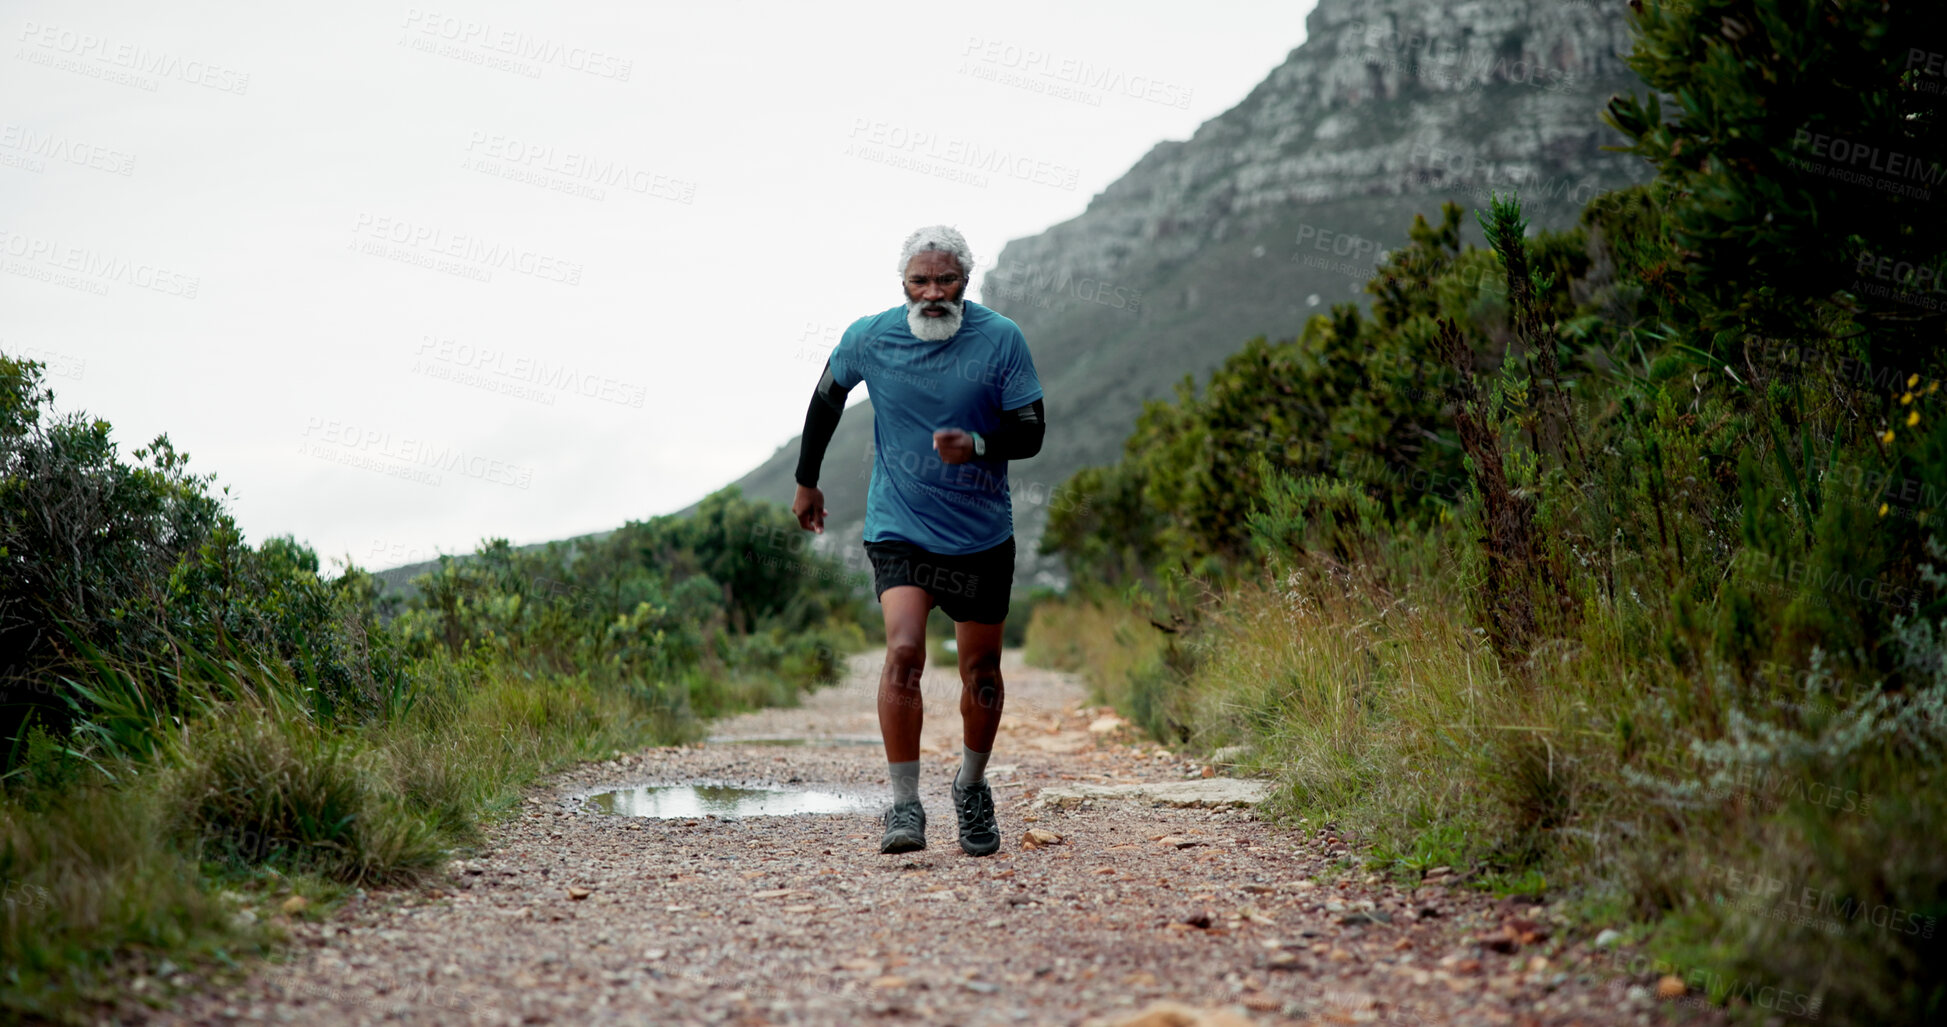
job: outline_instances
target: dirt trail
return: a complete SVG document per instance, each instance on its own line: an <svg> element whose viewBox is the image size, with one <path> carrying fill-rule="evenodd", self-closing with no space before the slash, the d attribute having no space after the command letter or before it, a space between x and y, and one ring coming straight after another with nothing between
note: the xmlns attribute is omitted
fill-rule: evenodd
<svg viewBox="0 0 1947 1027"><path fill-rule="evenodd" d="M959 852L947 787L959 750L956 677L928 670L922 782L929 849L881 856L876 811L887 795L873 703L881 655L854 656L847 679L794 709L764 711L718 723L718 740L705 746L647 750L565 773L534 792L521 814L491 828L488 854L454 866L451 881L430 893L362 896L325 924L295 923L288 961L264 967L227 994L202 996L159 1018L163 1022L425 1023L1122 1024L1165 999L1216 1012L1203 1023L1649 1023L1643 989L1563 971L1548 910L1498 903L1469 889L1431 885L1412 891L1330 872L1343 850L1328 834L1276 831L1244 809L1184 808L1116 798L1063 809L1036 805L1043 788L1202 779L1202 770L1105 727L1069 676L1024 666L1012 652L1004 660L1008 710L991 769L1005 844L1000 854L976 860ZM861 812L731 820L626 818L592 809L581 797L606 788L698 782L799 787L853 794L872 807ZM1533 935L1481 944L1512 917ZM1060 834L1056 844L1024 847L1030 827ZM1144 1025L1191 1022L1151 1012Z"/></svg>

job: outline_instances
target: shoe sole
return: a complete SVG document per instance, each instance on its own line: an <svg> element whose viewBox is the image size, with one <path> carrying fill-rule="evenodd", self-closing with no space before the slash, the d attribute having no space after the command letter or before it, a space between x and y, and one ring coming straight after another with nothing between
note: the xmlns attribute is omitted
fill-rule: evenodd
<svg viewBox="0 0 1947 1027"><path fill-rule="evenodd" d="M925 849L925 843L923 837L915 837L911 835L902 835L883 839L880 852L884 854L894 854Z"/></svg>
<svg viewBox="0 0 1947 1027"><path fill-rule="evenodd" d="M1000 846L998 839L992 845L985 847L973 847L963 840L961 844L964 853L971 856L985 856L993 854L999 850Z"/></svg>

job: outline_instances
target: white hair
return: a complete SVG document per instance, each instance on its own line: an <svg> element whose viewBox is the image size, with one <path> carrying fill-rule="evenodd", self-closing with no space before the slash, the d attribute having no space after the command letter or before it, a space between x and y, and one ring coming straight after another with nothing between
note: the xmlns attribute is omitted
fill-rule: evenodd
<svg viewBox="0 0 1947 1027"><path fill-rule="evenodd" d="M917 229L903 242L897 273L903 278L910 263L917 254L926 251L942 251L952 256L960 263L962 275L970 279L975 267L970 249L964 237L954 228L944 225L934 225Z"/></svg>

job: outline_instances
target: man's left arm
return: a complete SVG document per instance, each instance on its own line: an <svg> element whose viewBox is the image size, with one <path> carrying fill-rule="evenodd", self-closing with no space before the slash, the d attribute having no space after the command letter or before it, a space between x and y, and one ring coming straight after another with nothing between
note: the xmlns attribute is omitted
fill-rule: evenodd
<svg viewBox="0 0 1947 1027"><path fill-rule="evenodd" d="M975 450L979 458L997 460L1015 460L1033 457L1041 450L1045 434L1045 417L1042 399L1037 398L1026 406L1001 412L1000 427L988 434L973 433Z"/></svg>

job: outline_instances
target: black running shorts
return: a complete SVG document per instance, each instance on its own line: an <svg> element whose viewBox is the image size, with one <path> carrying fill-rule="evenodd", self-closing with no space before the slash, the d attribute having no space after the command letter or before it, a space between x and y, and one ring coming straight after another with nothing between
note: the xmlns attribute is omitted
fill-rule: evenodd
<svg viewBox="0 0 1947 1027"><path fill-rule="evenodd" d="M965 555L937 555L906 541L865 541L864 546L874 571L875 594L881 596L889 588L908 585L924 588L935 604L954 621L997 625L1006 619L1014 569L1016 546L1011 534L1003 543L989 549Z"/></svg>

